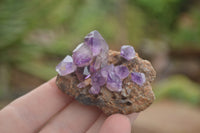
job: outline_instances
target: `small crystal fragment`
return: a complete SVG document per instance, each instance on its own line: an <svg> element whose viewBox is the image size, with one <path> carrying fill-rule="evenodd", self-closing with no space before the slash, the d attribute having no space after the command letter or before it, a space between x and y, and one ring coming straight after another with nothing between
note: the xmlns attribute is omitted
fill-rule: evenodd
<svg viewBox="0 0 200 133"><path fill-rule="evenodd" d="M122 90L122 81L121 80L115 72L114 69L113 71L109 71L107 79L107 83L106 86L110 91L114 91L119 92Z"/></svg>
<svg viewBox="0 0 200 133"><path fill-rule="evenodd" d="M71 56L67 55L56 67L56 71L57 71L59 75L64 76L73 72L78 68L76 66L73 62L73 60Z"/></svg>
<svg viewBox="0 0 200 133"><path fill-rule="evenodd" d="M73 52L72 59L73 57L74 62L78 67L82 67L87 66L91 63L92 59L92 53L90 49L86 44L82 43L78 45Z"/></svg>
<svg viewBox="0 0 200 133"><path fill-rule="evenodd" d="M82 88L87 86L91 83L91 79L87 79L81 82L77 85L78 88Z"/></svg>
<svg viewBox="0 0 200 133"><path fill-rule="evenodd" d="M87 75L84 79L87 79L91 77L91 74Z"/></svg>
<svg viewBox="0 0 200 133"><path fill-rule="evenodd" d="M131 78L133 82L134 82L140 86L141 86L145 83L146 79L144 73L136 72L132 72L131 74Z"/></svg>
<svg viewBox="0 0 200 133"><path fill-rule="evenodd" d="M87 66L85 67L84 68L83 75L84 75L88 76L90 73Z"/></svg>
<svg viewBox="0 0 200 133"><path fill-rule="evenodd" d="M135 51L133 47L129 45L123 45L121 48L121 50L120 55L127 60L130 60L134 58L135 56Z"/></svg>
<svg viewBox="0 0 200 133"><path fill-rule="evenodd" d="M87 86L86 85L85 82L80 82L77 86L78 88L82 88Z"/></svg>
<svg viewBox="0 0 200 133"><path fill-rule="evenodd" d="M129 71L127 67L123 65L118 65L120 66L116 66L115 69L116 74L120 77L121 80L126 79L124 78L128 77L129 73Z"/></svg>
<svg viewBox="0 0 200 133"><path fill-rule="evenodd" d="M94 94L94 95L99 94L101 88L99 87L101 86L96 86L94 85L90 88L89 93Z"/></svg>

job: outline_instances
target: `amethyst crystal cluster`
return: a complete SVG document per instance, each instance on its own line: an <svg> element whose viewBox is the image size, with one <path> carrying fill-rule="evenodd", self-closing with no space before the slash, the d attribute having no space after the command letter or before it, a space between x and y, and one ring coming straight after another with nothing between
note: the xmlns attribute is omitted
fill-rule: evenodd
<svg viewBox="0 0 200 133"><path fill-rule="evenodd" d="M85 37L84 42L78 45L74 50L72 56L67 55L61 62L57 65L56 70L60 76L64 76L70 74L74 72L79 80L80 82L77 86L77 87L82 88L87 86L91 84L91 87L89 91L92 94L99 94L100 91L102 86L106 85L106 88L111 91L118 92L122 91L122 81L130 75L133 82L140 86L142 86L145 82L145 77L144 73L134 72L133 70L129 70L126 66L122 65L120 65L114 66L113 64L109 64L108 61L108 56L109 48L106 42L97 30L91 32L86 36ZM121 46L121 50L120 54L125 60L129 61L135 58L136 54L134 49L133 47L128 45Z"/></svg>

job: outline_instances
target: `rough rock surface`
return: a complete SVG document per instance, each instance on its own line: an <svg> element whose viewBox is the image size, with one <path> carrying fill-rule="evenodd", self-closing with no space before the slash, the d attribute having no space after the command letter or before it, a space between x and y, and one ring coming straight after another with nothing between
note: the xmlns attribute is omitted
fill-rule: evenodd
<svg viewBox="0 0 200 133"><path fill-rule="evenodd" d="M105 85L101 87L101 91L98 95L94 95L89 93L89 89L91 88L91 85L86 86L88 87L82 88L78 88L77 86L80 82L77 78L75 74L75 73L65 76L59 76L58 74L57 78L56 83L59 89L60 89L65 93L73 97L78 101L86 105L92 105L96 106L102 110L105 114L110 115L116 113L129 114L134 112L138 112L142 111L152 104L155 98L154 94L152 90L151 84L155 78L156 77L156 73L151 64L149 61L141 59L137 53L135 58L129 61L126 60L121 57L119 52L109 50L109 55L108 62L113 64L116 65L120 65L122 64L128 67L129 71L141 72L145 74L146 78L146 82L141 86L138 85L131 80L131 74L125 79L123 81L123 88L121 92L112 92L107 89Z"/></svg>

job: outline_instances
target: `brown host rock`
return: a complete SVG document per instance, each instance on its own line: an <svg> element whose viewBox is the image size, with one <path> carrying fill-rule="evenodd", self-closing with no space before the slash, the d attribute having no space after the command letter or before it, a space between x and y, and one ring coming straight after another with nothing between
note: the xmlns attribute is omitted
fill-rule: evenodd
<svg viewBox="0 0 200 133"><path fill-rule="evenodd" d="M154 94L152 90L151 83L155 78L156 77L156 73L151 64L149 61L141 59L138 55L132 60L131 61L127 61L121 57L119 52L113 51L109 51L109 63L111 63L115 65L119 65L122 64L128 67L130 72L132 71L145 73L146 78L146 82L142 85L144 86L139 86L131 80L131 74L125 79L123 81L123 88L121 92L112 92L107 89L105 85L102 87L100 93L97 95L93 95L89 93L90 85L84 88L79 88L78 89L77 84L81 82L79 81L74 73L71 74L66 76L59 76L58 74L57 78L56 83L59 89L60 89L65 93L73 97L78 101L86 105L92 105L96 106L102 110L105 114L110 115L116 113L129 114L134 112L138 112L142 111L152 104L155 98Z"/></svg>

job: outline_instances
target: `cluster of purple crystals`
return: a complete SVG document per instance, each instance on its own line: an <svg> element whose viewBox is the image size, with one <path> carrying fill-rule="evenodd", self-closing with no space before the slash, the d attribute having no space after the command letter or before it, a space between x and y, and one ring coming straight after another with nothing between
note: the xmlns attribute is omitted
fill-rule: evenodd
<svg viewBox="0 0 200 133"><path fill-rule="evenodd" d="M74 49L72 57L68 55L57 65L56 70L60 76L64 76L73 73L74 71L76 75L80 82L77 86L77 87L82 88L87 86L87 85L91 84L91 87L89 91L92 94L97 94L101 91L101 86L106 85L107 89L111 90L109 91L113 91L120 92L122 89L122 81L129 76L130 73L128 68L124 65L121 65L115 66L112 64L108 64L108 56L109 48L107 44L103 38L97 30L91 32L86 36L85 37L84 42L80 44ZM120 55L125 59L129 61L135 58L135 51L133 47L128 45L123 45L121 49ZM135 72L131 72L131 77L132 81L140 86L142 86L145 82L145 76L143 73ZM91 82L86 82L88 78L91 78Z"/></svg>

